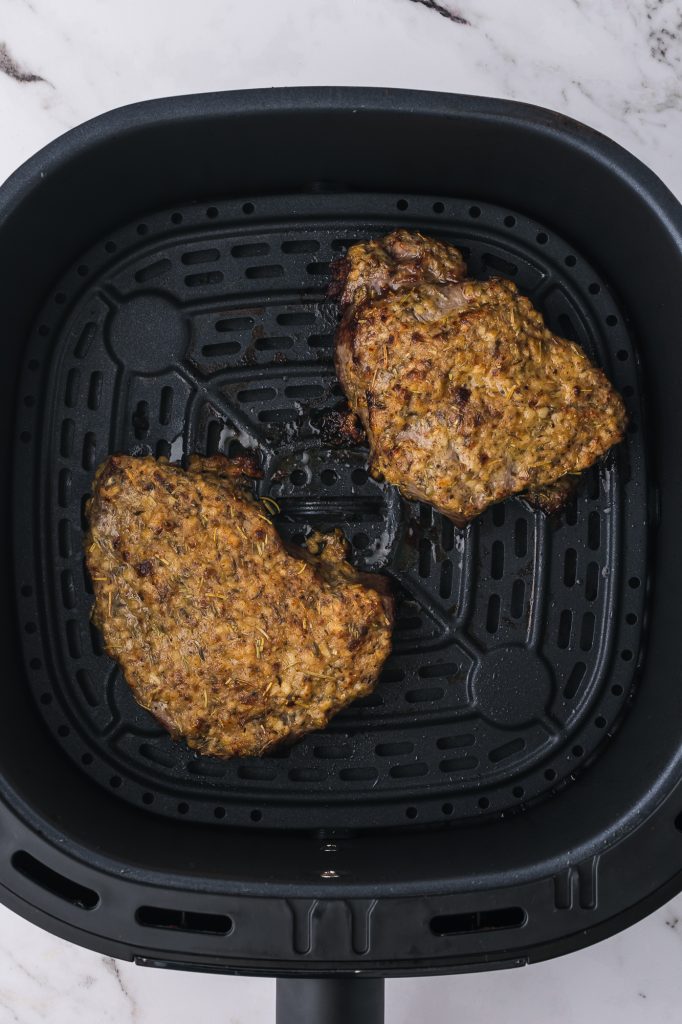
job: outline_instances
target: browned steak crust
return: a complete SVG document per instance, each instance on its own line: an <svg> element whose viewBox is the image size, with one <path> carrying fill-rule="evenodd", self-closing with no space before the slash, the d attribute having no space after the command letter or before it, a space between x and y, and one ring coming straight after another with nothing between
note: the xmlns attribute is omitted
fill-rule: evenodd
<svg viewBox="0 0 682 1024"><path fill-rule="evenodd" d="M345 542L340 533L313 537L306 550L284 545L264 508L253 496L243 475L250 467L221 457L191 459L188 471L153 458L111 456L97 469L87 513L90 526L85 545L87 566L95 588L93 620L102 632L107 652L119 662L137 701L156 716L175 737L183 737L200 752L222 757L261 754L282 741L322 728L334 713L372 690L391 645L393 605L385 578L358 573L345 559Z"/></svg>
<svg viewBox="0 0 682 1024"><path fill-rule="evenodd" d="M446 274L466 274L459 250L438 243L438 258L433 257L432 242L415 233L410 260L414 270L410 279L402 259L396 261L395 274L387 262L396 236L351 247L339 272L346 282L336 281L344 310L336 336L335 357L337 371L351 407L365 426L370 447L372 471L398 487L406 496L428 502L462 525L493 503L522 492L551 510L569 493L567 481L553 487L562 478L586 469L623 437L626 421L624 404L601 370L593 366L579 345L551 334L531 302L508 280L442 282ZM408 251L404 232L399 232L400 252ZM376 252L380 252L379 271L375 270ZM399 279L399 287L384 284ZM451 253L446 262L441 250Z"/></svg>
<svg viewBox="0 0 682 1024"><path fill-rule="evenodd" d="M376 239L351 247L347 256L334 262L331 269L332 279L328 296L338 299L343 306L352 302L356 304L422 283L444 284L458 281L466 277L466 266L461 253L454 247L427 237L420 233L399 229L380 239Z"/></svg>

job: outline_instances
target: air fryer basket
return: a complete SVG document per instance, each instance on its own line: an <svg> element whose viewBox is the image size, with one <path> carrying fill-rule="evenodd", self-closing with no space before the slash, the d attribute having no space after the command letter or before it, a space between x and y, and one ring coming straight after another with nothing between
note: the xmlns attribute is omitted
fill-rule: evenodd
<svg viewBox="0 0 682 1024"><path fill-rule="evenodd" d="M40 924L83 944L143 963L284 975L381 975L463 970L524 963L582 946L636 919L679 888L679 654L674 622L679 598L680 540L675 521L680 485L676 462L682 255L680 207L656 178L632 157L596 133L547 111L499 101L392 91L322 89L223 94L158 101L115 111L58 139L17 172L0 192L0 300L5 330L2 468L11 498L2 507L5 672L0 719L0 878L3 901ZM82 559L83 504L96 464L110 451L149 452L178 459L192 452L237 451L257 447L266 472L259 488L279 501L278 526L289 538L340 524L352 542L356 564L391 575L399 608L395 649L375 693L281 756L220 762L173 743L135 703L88 621L91 594ZM551 328L580 342L624 394L632 420L626 442L586 477L570 509L550 520L514 500L492 509L465 531L367 477L366 452L335 437L331 412L342 400L330 357L336 311L324 298L330 261L349 244L401 225L435 234L464 248L473 275L508 275L541 307Z"/></svg>
<svg viewBox="0 0 682 1024"><path fill-rule="evenodd" d="M203 203L160 211L114 232L81 257L47 299L26 350L27 371L20 390L34 398L15 489L17 577L33 591L22 600L24 655L36 702L58 742L85 772L135 805L171 816L247 827L352 828L455 821L517 810L576 776L614 731L631 697L641 646L645 575L648 523L644 466L641 402L635 352L623 315L600 276L561 239L519 213L484 203L420 196L332 193ZM376 692L335 718L328 728L273 756L226 761L198 756L170 736L136 704L120 670L103 654L99 634L87 625L93 596L83 561L83 511L95 467L110 450L181 458L188 453L239 452L246 447L259 453L265 475L257 490L278 502L277 526L285 536L299 542L310 528L344 528L359 567L389 573L398 602L394 647ZM330 260L357 237L372 238L400 223L451 239L465 252L472 274L506 273L538 303L553 328L580 341L627 396L631 418L628 441L588 476L568 512L552 520L517 501L498 505L466 530L367 476L367 450L333 435L333 412L341 400L332 360L335 307L324 300ZM27 500L36 513L40 545L22 528ZM41 386L37 369L48 336L52 355ZM40 586L45 564L51 567L47 589Z"/></svg>

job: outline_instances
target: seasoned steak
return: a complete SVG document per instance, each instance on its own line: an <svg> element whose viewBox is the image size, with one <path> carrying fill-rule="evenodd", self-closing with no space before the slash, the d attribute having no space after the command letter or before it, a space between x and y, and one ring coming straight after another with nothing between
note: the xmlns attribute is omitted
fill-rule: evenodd
<svg viewBox="0 0 682 1024"><path fill-rule="evenodd" d="M338 299L342 306L352 303L357 305L392 292L398 292L423 283L447 284L457 282L466 277L466 265L462 255L455 247L415 232L397 230L382 238L352 246L346 256L334 262L331 269L332 278L330 297Z"/></svg>
<svg viewBox="0 0 682 1024"><path fill-rule="evenodd" d="M623 403L601 370L595 368L579 345L550 333L535 307L507 279L469 280L459 250L401 230L379 240L352 246L334 270L332 292L339 297L343 311L335 342L335 366L353 412L359 416L369 440L372 472L398 487L408 497L428 502L461 525L504 498L521 493L551 511L571 492L571 474L580 474L622 438L627 420Z"/></svg>
<svg viewBox="0 0 682 1024"><path fill-rule="evenodd" d="M248 463L219 456L191 459L187 472L167 461L118 455L109 458L97 469L87 513L86 563L96 592L92 619L102 633L107 653L118 661L137 700L173 734L203 753L222 757L262 754L281 742L324 727L334 713L372 690L391 646L393 606L385 578L358 573L346 560L346 545L340 533L312 536L304 550L283 543L262 504L253 497L246 475L254 472Z"/></svg>

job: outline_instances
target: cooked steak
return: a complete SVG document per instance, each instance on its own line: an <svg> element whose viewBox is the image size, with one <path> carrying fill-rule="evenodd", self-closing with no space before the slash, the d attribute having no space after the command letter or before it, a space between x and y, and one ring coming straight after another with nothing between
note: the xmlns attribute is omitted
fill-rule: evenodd
<svg viewBox="0 0 682 1024"><path fill-rule="evenodd" d="M87 513L86 563L94 584L93 620L102 632L107 652L119 662L136 699L172 733L203 753L224 757L261 754L281 742L324 727L334 713L372 690L390 649L393 611L386 579L359 573L345 560L346 549L342 534L314 535L303 550L286 545L248 486L249 463L220 457L190 459L188 472L166 461L117 455L109 458L97 469Z"/></svg>
<svg viewBox="0 0 682 1024"><path fill-rule="evenodd" d="M626 421L624 404L601 370L595 368L579 345L551 334L535 307L507 279L468 280L459 250L401 230L381 240L352 246L333 273L332 293L340 299L343 311L336 337L335 358L338 375L353 411L361 418L369 440L372 472L398 487L406 496L428 502L462 525L493 503L523 492L547 509L555 508L570 491L570 476L587 468L623 437Z"/></svg>
<svg viewBox="0 0 682 1024"><path fill-rule="evenodd" d="M397 230L383 238L371 240L351 247L347 256L333 262L330 297L337 298L343 306L353 303L357 305L365 301L425 283L445 284L457 282L466 277L466 265L462 255L455 247L415 232Z"/></svg>

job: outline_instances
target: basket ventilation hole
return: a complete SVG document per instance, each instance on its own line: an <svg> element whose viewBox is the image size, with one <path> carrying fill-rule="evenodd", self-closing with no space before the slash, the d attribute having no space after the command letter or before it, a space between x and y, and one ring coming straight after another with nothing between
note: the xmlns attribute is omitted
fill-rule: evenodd
<svg viewBox="0 0 682 1024"><path fill-rule="evenodd" d="M284 276L284 269L282 265L278 264L272 265L264 265L249 267L245 269L245 276L249 279L264 279ZM219 276L222 278L222 274Z"/></svg>
<svg viewBox="0 0 682 1024"><path fill-rule="evenodd" d="M232 919L226 915L211 914L150 906L142 906L137 909L135 917L139 925L150 928L178 930L195 934L226 935L232 930L233 924Z"/></svg>
<svg viewBox="0 0 682 1024"><path fill-rule="evenodd" d="M489 753L489 758L492 763L498 763L509 758L525 749L526 743L522 737L518 737L492 749Z"/></svg>
<svg viewBox="0 0 682 1024"><path fill-rule="evenodd" d="M432 918L430 922L430 929L435 936L448 936L522 927L526 923L527 917L526 911L520 907L508 907L481 911L455 914L439 915Z"/></svg>
<svg viewBox="0 0 682 1024"><path fill-rule="evenodd" d="M452 562L446 559L442 562L441 567L440 587L439 590L441 598L446 599L450 597L452 591L453 575L453 569Z"/></svg>
<svg viewBox="0 0 682 1024"><path fill-rule="evenodd" d="M567 649L570 643L573 612L569 609L564 609L561 613L559 621L559 625L557 637L557 646L561 649Z"/></svg>
<svg viewBox="0 0 682 1024"><path fill-rule="evenodd" d="M596 599L598 593L600 574L600 569L598 563L592 561L588 566L585 581L585 595L587 600L592 601Z"/></svg>
<svg viewBox="0 0 682 1024"><path fill-rule="evenodd" d="M569 588L573 587L576 581L577 559L577 551L573 548L568 548L565 554L564 561L564 585Z"/></svg>
<svg viewBox="0 0 682 1024"><path fill-rule="evenodd" d="M99 371L95 371L91 374L88 392L87 403L89 409L96 411L99 407L101 403L103 384L103 374Z"/></svg>
<svg viewBox="0 0 682 1024"><path fill-rule="evenodd" d="M523 579L517 579L513 582L512 590L510 610L513 618L517 619L521 617L523 613L525 596L525 583Z"/></svg>
<svg viewBox="0 0 682 1024"><path fill-rule="evenodd" d="M159 458L163 457L164 458L170 460L171 454L171 446L167 441L159 440L156 445L156 457Z"/></svg>
<svg viewBox="0 0 682 1024"><path fill-rule="evenodd" d="M298 240L292 240L284 241L281 245L282 252L294 254L299 253L304 253L308 254L318 252L320 248L320 244L317 240L309 239L302 239ZM301 323L310 323L314 322L314 317L304 314L305 319L298 321ZM278 322L283 322L278 315ZM295 317L298 314L290 314ZM297 322L292 320L291 322Z"/></svg>
<svg viewBox="0 0 682 1024"><path fill-rule="evenodd" d="M565 685L563 693L565 699L572 699L576 694L586 671L586 665L582 662L577 662L574 666Z"/></svg>
<svg viewBox="0 0 682 1024"><path fill-rule="evenodd" d="M587 612L583 615L580 634L580 646L583 651L588 651L591 649L594 637L595 619L594 613Z"/></svg>
<svg viewBox="0 0 682 1024"><path fill-rule="evenodd" d="M492 634L496 633L499 625L501 601L499 595L495 594L491 594L488 603L486 622L486 628L488 633Z"/></svg>
<svg viewBox="0 0 682 1024"><path fill-rule="evenodd" d="M492 546L491 559L491 575L494 580L498 580L502 579L504 572L504 545L502 541L495 541Z"/></svg>
<svg viewBox="0 0 682 1024"><path fill-rule="evenodd" d="M68 902L74 906L82 909L91 910L98 905L100 898L97 892L78 883L54 870L21 849L13 854L11 861L13 868L24 877L49 893Z"/></svg>
<svg viewBox="0 0 682 1024"><path fill-rule="evenodd" d="M202 287L222 283L224 275L221 271L204 271L204 272L188 275L184 279L186 286L191 287Z"/></svg>
<svg viewBox="0 0 682 1024"><path fill-rule="evenodd" d="M505 506L502 504L493 505L492 516L493 523L496 527L500 527L504 524L505 518Z"/></svg>
<svg viewBox="0 0 682 1024"><path fill-rule="evenodd" d="M218 249L214 248L193 250L183 253L181 257L181 262L185 265L196 265L210 263L218 261L220 257L220 253Z"/></svg>
<svg viewBox="0 0 682 1024"><path fill-rule="evenodd" d="M136 439L141 440L148 435L150 425L149 416L149 406L146 401L142 400L138 402L132 420L133 426Z"/></svg>

